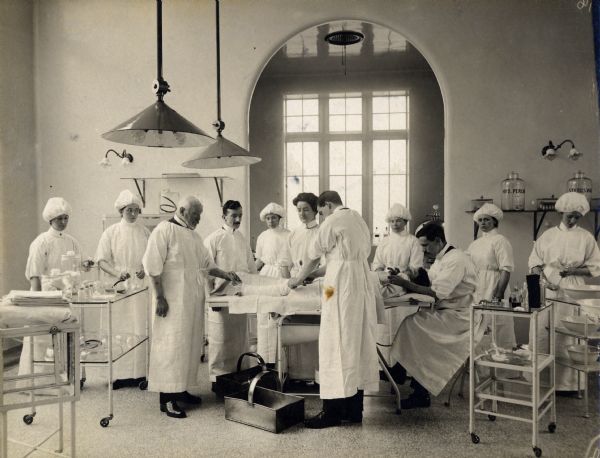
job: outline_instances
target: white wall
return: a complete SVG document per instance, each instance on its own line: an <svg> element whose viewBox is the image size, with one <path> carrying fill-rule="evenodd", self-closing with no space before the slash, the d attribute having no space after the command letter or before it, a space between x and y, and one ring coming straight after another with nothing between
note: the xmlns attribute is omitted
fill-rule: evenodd
<svg viewBox="0 0 600 458"><path fill-rule="evenodd" d="M449 237L459 246L467 246L472 234L471 216L464 213L470 200L481 195L500 199L500 182L511 169L520 172L527 182L527 200L561 193L574 170L583 169L600 186L597 106L594 86L592 35L590 12L577 9L576 1L498 0L493 1L373 0L223 0L221 12L223 116L227 124L226 137L246 147L249 103L254 85L268 59L288 38L310 26L339 19L358 19L381 24L406 36L427 58L441 83L446 112L445 215ZM155 3L149 0L36 1L35 79L39 153L38 215L47 197L59 194L72 201L76 210L70 228L90 253L100 234L100 215L110 210L115 196L124 185L119 176L148 175L184 170L179 165L192 152L127 148L137 157L133 168L126 171L116 167L105 173L96 165L107 148L114 146L99 135L152 103L151 83L155 76ZM166 102L202 128L209 129L215 114L214 38L214 3L209 0L171 0L164 4L164 75L174 91L166 96ZM531 222L526 215L509 215L501 227L515 245L519 274L522 278L530 245ZM586 156L576 164L562 156L553 162L542 161L538 152L545 142L571 137ZM236 178L226 189L226 197L248 202L246 169L220 171ZM212 184L206 183L197 188L208 200L217 201ZM217 226L219 218L207 215L204 230Z"/></svg>

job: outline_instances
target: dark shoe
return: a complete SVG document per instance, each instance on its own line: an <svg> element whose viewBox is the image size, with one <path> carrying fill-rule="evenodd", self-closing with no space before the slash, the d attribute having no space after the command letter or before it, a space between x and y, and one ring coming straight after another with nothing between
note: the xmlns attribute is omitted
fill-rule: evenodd
<svg viewBox="0 0 600 458"><path fill-rule="evenodd" d="M351 397L344 399L345 403L345 407L342 414L342 421L353 423L362 423L362 418L364 395L364 390L358 390L356 394Z"/></svg>
<svg viewBox="0 0 600 458"><path fill-rule="evenodd" d="M405 382L407 377L407 373L405 368L397 362L393 367L389 368L388 369L394 381L399 385L403 385Z"/></svg>
<svg viewBox="0 0 600 458"><path fill-rule="evenodd" d="M166 413L168 417L177 418L186 418L187 416L184 410L179 407L176 401L171 401L160 404L160 411Z"/></svg>
<svg viewBox="0 0 600 458"><path fill-rule="evenodd" d="M417 395L414 393L408 396L408 398L401 400L401 409L405 410L417 408L427 408L431 406L431 401L429 395Z"/></svg>
<svg viewBox="0 0 600 458"><path fill-rule="evenodd" d="M179 400L180 401L187 404L199 405L203 402L202 401L201 397L193 395L186 391L185 391L180 395Z"/></svg>
<svg viewBox="0 0 600 458"><path fill-rule="evenodd" d="M556 396L562 397L575 398L579 397L579 392L576 390L559 390L561 391L556 391Z"/></svg>
<svg viewBox="0 0 600 458"><path fill-rule="evenodd" d="M305 427L311 429L321 429L341 425L341 418L338 416L329 414L325 411L321 411L315 416L309 419L304 422Z"/></svg>
<svg viewBox="0 0 600 458"><path fill-rule="evenodd" d="M137 384L134 385L134 379L118 379L113 382L112 387L113 390L117 390L123 388L135 386L137 386Z"/></svg>

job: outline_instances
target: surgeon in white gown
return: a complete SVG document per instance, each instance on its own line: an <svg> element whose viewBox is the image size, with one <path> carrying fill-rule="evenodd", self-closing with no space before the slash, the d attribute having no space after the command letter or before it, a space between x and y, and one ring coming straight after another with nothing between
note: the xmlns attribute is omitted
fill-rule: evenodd
<svg viewBox="0 0 600 458"><path fill-rule="evenodd" d="M195 229L200 220L203 207L196 197L188 196L179 203L177 213L172 219L160 223L151 234L142 260L145 272L150 276L156 301L156 315L154 319L149 372L149 390L160 393L160 411L173 418L186 418L186 413L178 403L201 404L201 398L191 394L188 390L199 390L198 371L203 345L203 340L206 273L235 282L240 280L234 272L225 272L217 268Z"/></svg>
<svg viewBox="0 0 600 458"><path fill-rule="evenodd" d="M437 396L466 360L469 353L469 341L470 329L469 310L473 303L473 297L477 284L477 275L473 263L464 252L449 245L446 241L443 227L437 223L433 222L425 225L416 233L426 257L436 258L428 273L432 287L418 285L400 276L390 276L390 281L408 291L431 296L435 299L434 309L422 309L404 320L395 337L391 351L392 357L413 377L411 385L414 391L408 398L401 401L402 409L430 407L430 394ZM477 322L476 341L480 339L481 331Z"/></svg>
<svg viewBox="0 0 600 458"><path fill-rule="evenodd" d="M114 206L121 216L121 221L108 227L101 236L96 253L96 260L99 266L107 275L110 282L123 281L129 290L145 286L145 274L142 259L151 232L138 221L142 205L141 199L128 190L123 190L116 199ZM112 312L113 336L121 336L121 344L125 347L136 344L136 337L146 335L149 302L147 294L139 294L131 297L126 307L113 307ZM146 342L115 362L113 369L113 389L129 386L137 386L147 377Z"/></svg>
<svg viewBox="0 0 600 458"><path fill-rule="evenodd" d="M282 205L271 202L260 213L260 219L267 224L267 229L258 236L256 244L256 266L259 271L260 275L278 278L290 278L291 257L289 250L289 239L290 231L282 227L282 219L285 213ZM267 363L275 363L277 348L277 318L268 313L258 313L257 318L257 351Z"/></svg>
<svg viewBox="0 0 600 458"><path fill-rule="evenodd" d="M487 203L476 211L473 217L474 221L478 223L481 236L471 243L467 251L476 267L478 275L478 285L474 296L476 304L485 299L487 301L504 299L511 273L514 269L514 262L512 245L506 237L498 232L498 226L503 217L503 211L495 205ZM513 348L516 344L513 318L509 316L496 316L495 337L495 342L498 346L509 350Z"/></svg>
<svg viewBox="0 0 600 458"><path fill-rule="evenodd" d="M384 238L377 247L372 264L372 270L377 271L392 270L406 275L412 279L416 277L419 269L423 267L423 251L417 238L408 232L406 226L412 218L410 211L402 204L394 203L387 212L386 219L391 230L389 237ZM401 307L397 307L385 310L387 323L378 325L378 342L388 346L402 322L406 317L415 312L417 308ZM389 350L386 346L381 349L389 362ZM383 292L385 298L386 288Z"/></svg>
<svg viewBox="0 0 600 458"><path fill-rule="evenodd" d="M72 212L70 204L64 199L60 197L53 197L48 200L41 217L50 225L47 231L39 235L30 245L25 275L30 282L30 290L35 291L53 289L51 282L46 281L42 284L42 276L50 275L53 270L62 271L61 256L71 251L77 255L81 255L81 249L78 241L73 237L65 232ZM31 338L24 339L19 368L19 374L25 374L30 373ZM51 343L51 339L46 337L35 337L35 359L43 359L47 348ZM35 372L41 372L45 370L43 366L35 365Z"/></svg>
<svg viewBox="0 0 600 458"><path fill-rule="evenodd" d="M600 276L600 251L596 241L591 233L578 226L579 221L590 209L587 199L581 193L569 192L560 196L555 205L556 211L561 212L561 221L559 225L545 231L537 240L530 255L528 265L532 272L538 274L543 274L550 287L546 289L546 298L556 297L556 287L563 288L567 286L582 285L586 277L595 277ZM555 369L557 394L571 395L577 388L577 371L557 364ZM576 343L574 339L556 333L556 356L568 359L567 347ZM559 305L555 304L554 310L555 316L555 326L561 325L560 320L574 313L572 308L563 304ZM538 335L539 348L544 349L548 347L547 323L541 323ZM585 386L585 377L582 377L582 385Z"/></svg>
<svg viewBox="0 0 600 458"><path fill-rule="evenodd" d="M230 314L226 309L220 310L208 309L208 332L209 348L208 359L210 380L214 383L217 376L232 372L236 369L236 364L240 355L249 350L248 331L248 322L246 314ZM247 240L240 230L243 213L242 206L238 201L228 200L223 206L222 212L223 226L207 236L204 242L211 258L218 267L226 271L244 272L256 274L257 272L253 254ZM215 279L215 288L222 283L222 279Z"/></svg>
<svg viewBox="0 0 600 458"><path fill-rule="evenodd" d="M318 208L321 215L326 218L319 228L318 234L308 250L308 256L299 274L287 283L293 288L299 286L314 270L323 254L327 260L321 303L321 321L319 337L319 362L320 396L323 401L323 410L316 416L304 422L306 427L316 429L338 426L344 421L362 423L363 397L364 390L377 389L379 380L375 333L377 324L374 284L371 280L367 261L371 248L371 238L367 225L358 213L343 206L340 196L336 191L325 191L319 197Z"/></svg>

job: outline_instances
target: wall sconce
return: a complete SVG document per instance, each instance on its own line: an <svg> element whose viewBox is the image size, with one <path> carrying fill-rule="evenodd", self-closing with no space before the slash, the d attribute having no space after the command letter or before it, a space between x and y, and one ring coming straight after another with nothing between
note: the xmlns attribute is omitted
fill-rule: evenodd
<svg viewBox="0 0 600 458"><path fill-rule="evenodd" d="M548 145L544 146L541 152L542 156L546 159L551 160L555 159L558 149L560 149L564 143L568 142L571 144L571 148L568 154L569 159L573 160L577 160L582 154L576 149L574 144L572 140L567 139L555 146L552 141L549 141Z"/></svg>
<svg viewBox="0 0 600 458"><path fill-rule="evenodd" d="M108 157L111 152L121 159L121 166L129 166L134 160L132 154L128 153L124 150L120 153L113 149L108 149L106 153L104 158L99 162L99 165L105 168L112 166L108 158Z"/></svg>

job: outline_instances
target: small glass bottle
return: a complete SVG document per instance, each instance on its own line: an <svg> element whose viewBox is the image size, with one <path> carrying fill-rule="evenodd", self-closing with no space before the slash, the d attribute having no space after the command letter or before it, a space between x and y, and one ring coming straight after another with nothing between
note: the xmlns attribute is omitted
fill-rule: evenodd
<svg viewBox="0 0 600 458"><path fill-rule="evenodd" d="M586 177L583 172L579 171L574 174L573 178L569 179L567 183L567 192L577 192L583 194L587 199L590 203L592 196L592 180Z"/></svg>
<svg viewBox="0 0 600 458"><path fill-rule="evenodd" d="M374 245L379 245L380 239L380 235L378 227L376 227L374 233Z"/></svg>

